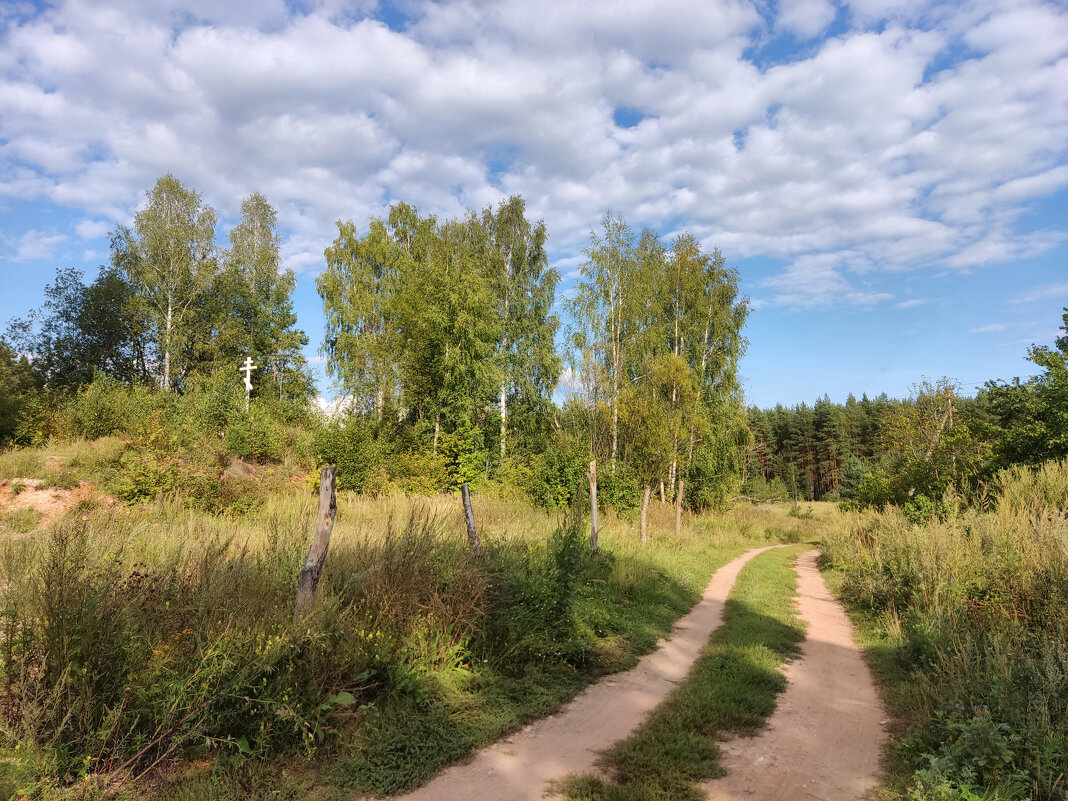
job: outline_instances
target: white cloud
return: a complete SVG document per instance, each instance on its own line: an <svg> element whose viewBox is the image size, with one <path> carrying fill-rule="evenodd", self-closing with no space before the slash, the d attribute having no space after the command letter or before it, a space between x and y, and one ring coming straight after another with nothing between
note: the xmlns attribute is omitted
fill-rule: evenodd
<svg viewBox="0 0 1068 801"><path fill-rule="evenodd" d="M1013 304L1025 304L1048 298L1064 297L1068 297L1068 282L1060 282L1058 283L1050 283L1042 285L1021 293L1012 299Z"/></svg>
<svg viewBox="0 0 1068 801"><path fill-rule="evenodd" d="M977 327L970 329L970 333L995 333L1005 331L1007 327L1006 324L996 323Z"/></svg>
<svg viewBox="0 0 1068 801"><path fill-rule="evenodd" d="M82 239L95 239L105 236L114 226L110 223L88 219L84 219L75 224L75 230Z"/></svg>
<svg viewBox="0 0 1068 801"><path fill-rule="evenodd" d="M834 4L828 0L779 0L779 14L776 21L776 26L790 31L802 38L811 38L819 34L834 20L836 13Z"/></svg>
<svg viewBox="0 0 1068 801"><path fill-rule="evenodd" d="M903 309L913 308L928 304L930 302L926 299L920 298L912 298L895 304L895 307Z"/></svg>
<svg viewBox="0 0 1068 801"><path fill-rule="evenodd" d="M340 216L360 226L399 198L435 214L452 215L522 192L533 215L546 218L553 252L572 274L589 229L610 208L640 225L690 230L731 257L777 256L792 266L770 282L776 304L875 303L890 299L869 275L928 267L965 269L1032 256L1063 242L1063 231L1030 231L1019 222L1032 203L1068 186L1068 9L1032 1L932 5L916 0L849 0L846 15L852 27L766 68L746 58L747 48L783 30L802 38L822 35L837 13L830 0L779 0L767 21L742 0L586 3L453 0L405 5L413 24L400 33L364 15L375 3L318 2L294 16L283 1L234 3L65 0L27 18L7 16L0 47L0 199L52 201L87 215L74 229L83 238L129 219L155 178L171 170L231 219L246 194L262 190L278 208L289 266L315 272ZM614 112L624 106L642 118L633 128L616 126ZM965 60L944 57L965 48Z"/></svg>
<svg viewBox="0 0 1068 801"><path fill-rule="evenodd" d="M9 261L20 262L40 260L52 257L59 246L67 239L66 235L40 230L28 230L17 242L15 255L9 257Z"/></svg>
<svg viewBox="0 0 1068 801"><path fill-rule="evenodd" d="M776 290L773 300L777 304L787 306L810 307L832 305L841 303L864 306L870 306L893 299L892 294L854 286L841 272L842 268L864 263L855 254L845 253L841 254L824 254L803 256L795 260L783 273L765 280L764 284Z"/></svg>

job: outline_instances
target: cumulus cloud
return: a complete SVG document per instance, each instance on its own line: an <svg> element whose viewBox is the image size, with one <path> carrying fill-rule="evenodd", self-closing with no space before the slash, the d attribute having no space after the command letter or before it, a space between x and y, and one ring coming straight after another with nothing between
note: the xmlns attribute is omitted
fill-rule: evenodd
<svg viewBox="0 0 1068 801"><path fill-rule="evenodd" d="M54 232L35 230L26 231L17 242L14 255L10 256L9 261L20 262L40 260L52 257L56 252L59 246L67 239L66 235Z"/></svg>
<svg viewBox="0 0 1068 801"><path fill-rule="evenodd" d="M105 236L113 227L111 223L88 219L84 219L75 224L75 230L82 239L95 239Z"/></svg>
<svg viewBox="0 0 1068 801"><path fill-rule="evenodd" d="M400 31L375 18L377 3L328 0L298 4L244 0L237 3L61 0L50 8L9 16L0 34L0 199L52 201L85 214L72 232L85 239L129 218L157 176L172 171L232 220L244 196L260 190L278 207L289 266L316 271L337 218L352 218L361 227L397 199L449 216L522 193L532 214L545 219L562 272L572 280L589 230L607 208L665 232L688 229L733 258L760 255L780 258L787 268L768 282L769 302L808 306L835 303L869 305L891 300L877 275L921 268L969 269L1038 254L1064 241L1064 231L1031 231L1020 222L1031 203L1068 185L1068 10L1033 0L944 5L914 0L849 0L840 13L830 0L781 0L768 6L737 0L596 3L453 0L404 4L408 22ZM756 63L749 49L785 31L804 44L767 65Z"/></svg>

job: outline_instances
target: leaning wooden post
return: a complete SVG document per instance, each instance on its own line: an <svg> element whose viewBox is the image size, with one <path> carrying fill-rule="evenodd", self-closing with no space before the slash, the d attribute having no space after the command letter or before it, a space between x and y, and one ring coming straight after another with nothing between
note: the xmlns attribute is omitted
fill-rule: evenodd
<svg viewBox="0 0 1068 801"><path fill-rule="evenodd" d="M590 547L592 551L598 551L598 512L597 489L596 466L596 459L590 462L588 475L591 512Z"/></svg>
<svg viewBox="0 0 1068 801"><path fill-rule="evenodd" d="M461 484L461 491L468 537L469 546L476 557L482 557L482 552L478 538L475 523L469 488L467 483Z"/></svg>
<svg viewBox="0 0 1068 801"><path fill-rule="evenodd" d="M676 499L675 520L675 533L676 537L679 537L681 530L681 523L683 503L684 481L681 475L678 479L678 491Z"/></svg>
<svg viewBox="0 0 1068 801"><path fill-rule="evenodd" d="M293 619L298 620L314 596L326 557L337 511L336 498L336 466L328 465L321 469L318 513L315 530L305 564L300 573Z"/></svg>

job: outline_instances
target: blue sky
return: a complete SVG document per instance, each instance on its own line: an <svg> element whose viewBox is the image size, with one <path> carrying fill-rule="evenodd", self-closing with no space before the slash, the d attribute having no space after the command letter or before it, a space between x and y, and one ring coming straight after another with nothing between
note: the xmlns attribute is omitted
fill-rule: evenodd
<svg viewBox="0 0 1068 801"><path fill-rule="evenodd" d="M883 392L902 397L921 377L951 376L970 390L987 379L1029 374L1027 346L1052 342L1068 299L1068 7L1031 0L937 3L920 0L626 0L599 3L449 0L437 2L322 2L75 0L50 4L7 1L0 9L0 326L38 304L57 267L78 267L91 275L108 257L107 231L130 220L158 176L171 171L220 212L220 242L247 194L262 191L279 211L285 261L298 273L297 312L316 358L323 320L314 284L338 218L353 219L360 228L398 199L439 215L456 215L520 192L548 226L552 258L572 287L591 226L608 210L668 236L688 229L738 268L753 306L742 373L748 400L761 406Z"/></svg>

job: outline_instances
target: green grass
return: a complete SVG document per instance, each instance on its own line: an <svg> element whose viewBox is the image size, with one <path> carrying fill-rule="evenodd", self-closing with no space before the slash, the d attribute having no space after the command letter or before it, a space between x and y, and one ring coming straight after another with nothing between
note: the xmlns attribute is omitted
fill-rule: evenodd
<svg viewBox="0 0 1068 801"><path fill-rule="evenodd" d="M181 801L194 784L218 789L196 794L203 799L259 798L303 781L321 793L393 793L415 786L475 749L555 709L598 676L632 666L693 605L714 570L744 549L796 534L771 524L748 528L731 516L689 518L676 538L671 507L651 509L651 542L640 545L635 523L603 515L601 554L589 555L584 529L569 535L556 519L522 502L476 496L475 511L484 537L485 559L473 559L467 550L459 499L339 496L338 522L316 604L299 626L292 622L293 586L314 517L314 497L294 488L286 494L266 494L248 515L208 515L174 498L122 507L73 509L35 537L0 540L4 630L19 635L0 640L0 676L15 700L0 732L0 787L31 789L43 798L89 798L122 775L127 796ZM352 694L353 704L323 704L336 693ZM206 762L211 781L184 768ZM49 453L52 471L70 463ZM153 765L177 780L156 780ZM76 463L93 457L81 446ZM271 765L251 779L255 764Z"/></svg>
<svg viewBox="0 0 1068 801"><path fill-rule="evenodd" d="M750 735L758 731L775 707L776 696L786 688L781 664L796 655L805 631L793 605L797 579L791 564L806 545L769 551L755 558L742 571L725 609L724 624L713 634L687 679L652 714L636 732L607 751L601 763L613 779L590 776L570 777L559 788L570 801L698 801L705 796L696 783L722 774L717 743L725 734Z"/></svg>
<svg viewBox="0 0 1068 801"><path fill-rule="evenodd" d="M553 624L556 632L538 631L525 606L546 604L548 598L525 595L528 588L512 588L504 601L518 619L508 626L502 618L492 620L473 647L469 672L439 673L410 692L389 698L351 729L333 776L339 787L382 795L401 792L424 783L443 768L533 719L551 713L599 675L631 667L667 633L675 621L691 608L711 573L743 549L744 545L688 542L678 550L651 548L645 555L632 552L616 555L609 540L604 553L587 561L566 616Z"/></svg>
<svg viewBox="0 0 1068 801"><path fill-rule="evenodd" d="M890 750L882 798L969 801L973 799L1030 799L1034 801L1064 801L1068 758L1068 564L1064 522L1068 501L1068 464L1051 462L1037 469L1015 468L999 475L981 509L968 507L950 495L943 499L944 514L919 526L895 510L846 515L824 527L822 564L831 585L853 617L860 640L893 719L894 746Z"/></svg>

